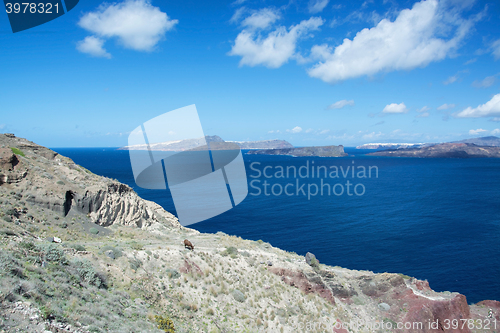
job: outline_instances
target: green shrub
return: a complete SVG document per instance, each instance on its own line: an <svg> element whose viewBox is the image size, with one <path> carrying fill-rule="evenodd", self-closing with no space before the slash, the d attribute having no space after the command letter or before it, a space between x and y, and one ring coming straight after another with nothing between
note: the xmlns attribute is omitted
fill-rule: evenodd
<svg viewBox="0 0 500 333"><path fill-rule="evenodd" d="M131 248L138 251L143 250L144 246L141 244L135 241L131 241L129 244Z"/></svg>
<svg viewBox="0 0 500 333"><path fill-rule="evenodd" d="M3 234L9 236L16 236L17 234L13 231L9 229L5 228L0 230L0 234Z"/></svg>
<svg viewBox="0 0 500 333"><path fill-rule="evenodd" d="M155 315L155 320L157 324L158 329L160 329L167 333L175 333L175 329L173 321L166 315L165 316L161 316Z"/></svg>
<svg viewBox="0 0 500 333"><path fill-rule="evenodd" d="M44 260L50 262L55 262L63 264L67 264L68 262L66 257L64 251L54 244L41 244L35 246L36 250L37 250L42 253Z"/></svg>
<svg viewBox="0 0 500 333"><path fill-rule="evenodd" d="M115 258L116 259L122 256L122 251L119 249L112 246L107 245L103 247L102 247L99 252L101 254L105 252L110 250L114 252L113 253Z"/></svg>
<svg viewBox="0 0 500 333"><path fill-rule="evenodd" d="M142 261L136 258L129 258L129 262L131 269L136 270L142 266Z"/></svg>
<svg viewBox="0 0 500 333"><path fill-rule="evenodd" d="M71 246L71 247L77 251L86 251L86 249L83 245L79 244L75 244Z"/></svg>
<svg viewBox="0 0 500 333"><path fill-rule="evenodd" d="M23 276L23 272L22 265L11 253L3 251L1 251L0 254L0 274L6 274L8 275L21 277Z"/></svg>
<svg viewBox="0 0 500 333"><path fill-rule="evenodd" d="M319 262L316 258L312 258L311 261L310 266L314 269L316 270L319 269Z"/></svg>
<svg viewBox="0 0 500 333"><path fill-rule="evenodd" d="M176 270L174 269L168 268L166 271L167 274L170 279L176 279L180 277L180 273Z"/></svg>
<svg viewBox="0 0 500 333"><path fill-rule="evenodd" d="M25 155L22 151L17 148L13 147L11 147L11 149L14 154L19 155L25 157Z"/></svg>
<svg viewBox="0 0 500 333"><path fill-rule="evenodd" d="M231 246L231 247L226 248L226 250L221 253L224 256L228 256L226 255L232 256L230 257L234 259L237 256L238 252L237 248Z"/></svg>
<svg viewBox="0 0 500 333"><path fill-rule="evenodd" d="M89 261L85 259L79 260L81 259L75 259L72 263L73 266L75 266L81 280L91 285L93 285L99 288L107 288L105 277L101 273L97 272Z"/></svg>
<svg viewBox="0 0 500 333"><path fill-rule="evenodd" d="M3 220L7 222L12 222L12 218L10 216L6 215L4 217L3 215Z"/></svg>
<svg viewBox="0 0 500 333"><path fill-rule="evenodd" d="M36 247L35 246L32 242L26 241L21 241L18 245L20 248L28 250L35 250Z"/></svg>
<svg viewBox="0 0 500 333"><path fill-rule="evenodd" d="M64 185L66 184L62 181L60 180L56 182L58 185Z"/></svg>
<svg viewBox="0 0 500 333"><path fill-rule="evenodd" d="M99 232L99 230L97 228L91 227L89 230L90 233L97 235Z"/></svg>
<svg viewBox="0 0 500 333"><path fill-rule="evenodd" d="M243 293L237 289L236 289L232 291L232 295L236 301L237 300L239 302L244 302L246 299Z"/></svg>

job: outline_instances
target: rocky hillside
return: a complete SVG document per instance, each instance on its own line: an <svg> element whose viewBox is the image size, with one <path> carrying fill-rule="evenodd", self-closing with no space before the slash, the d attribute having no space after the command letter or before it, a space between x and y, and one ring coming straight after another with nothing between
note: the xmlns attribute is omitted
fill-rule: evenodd
<svg viewBox="0 0 500 333"><path fill-rule="evenodd" d="M267 242L246 240L219 232L215 234L205 234L180 226L176 218L154 203L143 200L129 187L114 180L95 175L63 156L23 139L0 133L0 332L295 332L499 332L500 326L500 302L486 301L468 306L466 296L451 292L435 293L426 282L401 274L358 271L321 264L313 255L303 256L276 248ZM184 247L184 238L194 245L193 251Z"/></svg>

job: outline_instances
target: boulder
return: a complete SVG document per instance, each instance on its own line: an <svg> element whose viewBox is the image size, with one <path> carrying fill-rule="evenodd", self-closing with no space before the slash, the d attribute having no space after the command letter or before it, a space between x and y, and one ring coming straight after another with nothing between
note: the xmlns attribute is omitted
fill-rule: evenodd
<svg viewBox="0 0 500 333"><path fill-rule="evenodd" d="M316 259L315 255L309 252L307 252L305 258L307 264L310 265L311 265L312 259Z"/></svg>
<svg viewBox="0 0 500 333"><path fill-rule="evenodd" d="M107 256L112 259L115 259L115 255L113 250L108 250L104 252L106 256Z"/></svg>
<svg viewBox="0 0 500 333"><path fill-rule="evenodd" d="M19 163L19 159L17 157L12 151L11 149L7 148L0 148L0 170L9 171L15 170L14 169L14 167Z"/></svg>

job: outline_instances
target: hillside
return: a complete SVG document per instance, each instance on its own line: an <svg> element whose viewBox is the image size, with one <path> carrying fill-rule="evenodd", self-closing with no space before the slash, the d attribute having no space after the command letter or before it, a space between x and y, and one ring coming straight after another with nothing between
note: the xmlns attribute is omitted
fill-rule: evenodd
<svg viewBox="0 0 500 333"><path fill-rule="evenodd" d="M416 322L423 323L422 329L400 329L393 332L492 332L492 329L443 329L445 320L477 319L500 320L500 302L488 301L468 306L465 295L449 292L435 293L426 282L401 274L358 271L324 265L311 255L303 256L276 248L267 242L247 240L221 232L206 234L180 226L176 218L156 204L142 199L129 187L114 180L96 175L53 151L12 135L0 135L0 332L120 332L300 332L309 326L308 332L349 332L340 325L352 325L350 332L380 332L379 325L393 325ZM188 239L195 245L192 251L184 248L183 239ZM440 331L428 328L428 322L440 322ZM171 323L176 329L166 329Z"/></svg>
<svg viewBox="0 0 500 333"><path fill-rule="evenodd" d="M474 138L453 142L456 143L469 143L474 144L478 146L488 146L499 147L500 145L500 138L499 138L495 136L488 136L486 137Z"/></svg>

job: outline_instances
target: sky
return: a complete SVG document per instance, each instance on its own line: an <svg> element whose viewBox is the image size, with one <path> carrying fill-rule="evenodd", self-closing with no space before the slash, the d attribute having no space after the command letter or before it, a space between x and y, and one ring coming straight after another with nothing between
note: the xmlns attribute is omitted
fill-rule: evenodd
<svg viewBox="0 0 500 333"><path fill-rule="evenodd" d="M217 135L229 141L284 139L296 146L335 145L353 146L373 142L445 142L492 135L500 136L500 1L444 0L403 1L389 0L342 1L333 0L277 1L250 0L216 1L185 0L181 1L135 0L108 2L82 0L73 10L49 23L13 34L6 13L0 14L0 133L11 133L48 147L125 147L130 132L145 121L167 112L192 104L196 105L205 135Z"/></svg>

